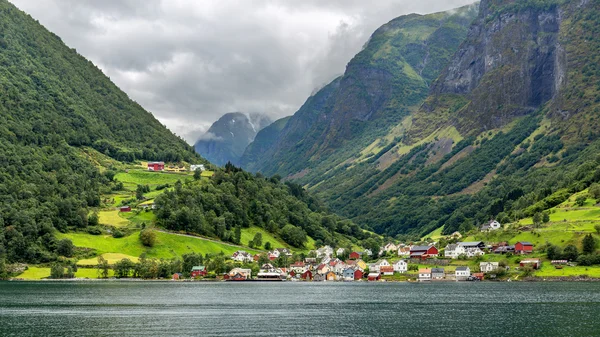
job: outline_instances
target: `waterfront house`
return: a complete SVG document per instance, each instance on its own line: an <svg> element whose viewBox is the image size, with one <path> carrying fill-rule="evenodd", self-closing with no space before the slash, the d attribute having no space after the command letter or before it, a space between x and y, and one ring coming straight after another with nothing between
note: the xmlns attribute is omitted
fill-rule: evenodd
<svg viewBox="0 0 600 337"><path fill-rule="evenodd" d="M529 254L533 252L533 244L529 242L517 242L515 245L515 253L520 254Z"/></svg>
<svg viewBox="0 0 600 337"><path fill-rule="evenodd" d="M495 220L492 220L486 223L481 226L481 231L484 232L492 231L500 229L502 226L499 222Z"/></svg>
<svg viewBox="0 0 600 337"><path fill-rule="evenodd" d="M364 271L367 267L366 261L365 263L362 259L358 259L357 261L356 259L356 266L361 269L360 270Z"/></svg>
<svg viewBox="0 0 600 337"><path fill-rule="evenodd" d="M379 281L381 278L381 274L379 273L369 273L368 276L368 281Z"/></svg>
<svg viewBox="0 0 600 337"><path fill-rule="evenodd" d="M315 281L319 282L324 281L326 280L326 276L323 274L315 274L313 278L313 281Z"/></svg>
<svg viewBox="0 0 600 337"><path fill-rule="evenodd" d="M473 273L472 276L477 279L481 281L484 279L484 273L478 272L480 273Z"/></svg>
<svg viewBox="0 0 600 337"><path fill-rule="evenodd" d="M521 267L530 266L534 269L539 269L541 266L541 260L538 258L527 258L520 261L520 265Z"/></svg>
<svg viewBox="0 0 600 337"><path fill-rule="evenodd" d="M481 262L480 265L480 271L484 273L492 272L498 269L499 265L499 263L497 262Z"/></svg>
<svg viewBox="0 0 600 337"><path fill-rule="evenodd" d="M301 274L305 272L307 268L306 264L303 262L299 261L290 265L290 269L296 273L299 274Z"/></svg>
<svg viewBox="0 0 600 337"><path fill-rule="evenodd" d="M325 274L329 272L331 270L329 266L326 264L321 263L317 268L317 273L321 274Z"/></svg>
<svg viewBox="0 0 600 337"><path fill-rule="evenodd" d="M394 274L394 270L393 266L389 266L389 265L387 266L380 266L380 273L384 275L392 275Z"/></svg>
<svg viewBox="0 0 600 337"><path fill-rule="evenodd" d="M394 271L399 273L403 273L407 272L408 265L406 261L404 260L399 260L393 264L393 269Z"/></svg>
<svg viewBox="0 0 600 337"><path fill-rule="evenodd" d="M427 268L422 268L418 270L419 275L418 278L420 282L425 281L430 281L432 277L432 273L431 269Z"/></svg>
<svg viewBox="0 0 600 337"><path fill-rule="evenodd" d="M329 281L335 281L337 277L336 278L336 274L333 271L329 271L326 275L326 280Z"/></svg>
<svg viewBox="0 0 600 337"><path fill-rule="evenodd" d="M362 270L358 269L354 270L354 280L361 280L364 276L364 274Z"/></svg>
<svg viewBox="0 0 600 337"><path fill-rule="evenodd" d="M205 266L195 266L192 268L191 275L194 278L199 277L203 277L207 275L207 271Z"/></svg>
<svg viewBox="0 0 600 337"><path fill-rule="evenodd" d="M465 266L460 266L456 268L455 273L455 277L457 281L464 281L468 279L471 275L471 272L469 267Z"/></svg>
<svg viewBox="0 0 600 337"><path fill-rule="evenodd" d="M351 254L350 252L349 259L354 260L360 259L362 254L357 252L352 252Z"/></svg>
<svg viewBox="0 0 600 337"><path fill-rule="evenodd" d="M427 259L428 258L437 256L439 252L437 248L435 246L431 245L429 246L413 246L410 251L410 257L413 258Z"/></svg>
<svg viewBox="0 0 600 337"><path fill-rule="evenodd" d="M230 279L233 279L236 274L238 274L245 279L250 279L251 277L252 272L251 269L235 268L233 268L228 274Z"/></svg>
<svg viewBox="0 0 600 337"><path fill-rule="evenodd" d="M376 263L371 263L373 264L369 264L369 271L372 273L379 273L380 271L380 266Z"/></svg>
<svg viewBox="0 0 600 337"><path fill-rule="evenodd" d="M313 278L313 273L309 270L305 271L305 272L301 274L301 278L304 280L312 280Z"/></svg>
<svg viewBox="0 0 600 337"><path fill-rule="evenodd" d="M444 279L445 275L445 272L444 268L432 268L431 271L431 278L434 280Z"/></svg>
<svg viewBox="0 0 600 337"><path fill-rule="evenodd" d="M354 274L355 270L351 268L346 268L343 272L343 279L347 281L355 280L354 279Z"/></svg>
<svg viewBox="0 0 600 337"><path fill-rule="evenodd" d="M234 261L243 262L252 262L253 260L253 256L249 253L245 251L241 250L239 250L232 254L232 258Z"/></svg>

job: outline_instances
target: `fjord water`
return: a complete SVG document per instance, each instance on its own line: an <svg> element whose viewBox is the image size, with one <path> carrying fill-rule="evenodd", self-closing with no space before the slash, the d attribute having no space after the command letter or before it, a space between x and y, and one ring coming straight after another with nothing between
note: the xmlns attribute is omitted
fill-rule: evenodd
<svg viewBox="0 0 600 337"><path fill-rule="evenodd" d="M269 283L192 283L150 282L0 282L0 336L178 336L456 336L589 336L600 335L600 283L444 283L422 284L398 283L305 283L291 282Z"/></svg>

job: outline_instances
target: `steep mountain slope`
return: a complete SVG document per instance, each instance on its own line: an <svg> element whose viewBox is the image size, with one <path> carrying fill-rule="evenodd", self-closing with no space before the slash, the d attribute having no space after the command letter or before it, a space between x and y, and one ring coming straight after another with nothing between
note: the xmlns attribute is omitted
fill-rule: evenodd
<svg viewBox="0 0 600 337"><path fill-rule="evenodd" d="M255 164L259 163L263 160L262 155L264 153L274 146L279 137L281 132L291 117L290 116L279 119L257 133L253 142L248 145L240 159L240 165L250 171L256 171Z"/></svg>
<svg viewBox="0 0 600 337"><path fill-rule="evenodd" d="M206 133L194 145L196 152L214 164L221 166L229 162L237 164L245 149L254 139L257 133L273 121L267 116L262 114L246 114L238 112L233 112L224 115L212 125Z"/></svg>
<svg viewBox="0 0 600 337"><path fill-rule="evenodd" d="M243 157L242 162L248 167L269 174L277 173L285 176L299 173L303 175L311 171L318 175L355 156L371 143L387 134L390 127L398 123L427 96L429 84L438 75L466 35L467 29L477 12L477 6L473 5L452 12L427 15L408 15L393 20L380 28L374 33L364 49L350 61L344 75L323 88L307 100L297 113L292 116L280 134L276 143L264 153L263 160L255 162ZM383 147L394 141L394 136L389 140L382 140L379 146Z"/></svg>
<svg viewBox="0 0 600 337"><path fill-rule="evenodd" d="M480 5L480 11L465 39L431 86L430 93L421 106L387 129L385 136L379 138L357 155L345 161L331 162L332 155L321 163L327 170L311 167L301 175L290 176L323 198L330 207L377 232L390 235L405 234L416 237L444 225L444 233L469 230L495 216L503 222L517 220L556 206L600 179L600 161L597 157L600 103L600 68L594 65L599 63L600 2L591 1L529 0L483 0ZM279 174L296 173L280 169Z"/></svg>

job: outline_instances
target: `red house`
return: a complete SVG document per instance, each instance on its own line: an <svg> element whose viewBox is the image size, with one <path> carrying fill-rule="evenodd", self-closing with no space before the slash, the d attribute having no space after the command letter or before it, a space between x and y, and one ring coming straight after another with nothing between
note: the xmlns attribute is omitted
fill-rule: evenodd
<svg viewBox="0 0 600 337"><path fill-rule="evenodd" d="M359 253L357 252L352 252L351 254L350 252L349 259L354 260L360 259L361 257Z"/></svg>
<svg viewBox="0 0 600 337"><path fill-rule="evenodd" d="M368 276L368 281L379 281L381 278L381 274L379 273L370 273Z"/></svg>
<svg viewBox="0 0 600 337"><path fill-rule="evenodd" d="M289 274L289 276L293 278L294 277L296 276L296 273L293 269Z"/></svg>
<svg viewBox="0 0 600 337"><path fill-rule="evenodd" d="M529 242L517 242L515 245L515 253L518 254L528 254L532 253L533 249L533 244Z"/></svg>
<svg viewBox="0 0 600 337"><path fill-rule="evenodd" d="M119 211L122 212L131 212L131 207L129 206L123 206L119 208Z"/></svg>
<svg viewBox="0 0 600 337"><path fill-rule="evenodd" d="M207 271L205 266L195 266L192 268L191 275L194 278L207 275Z"/></svg>
<svg viewBox="0 0 600 337"><path fill-rule="evenodd" d="M164 171L164 162L148 162L148 171Z"/></svg>
<svg viewBox="0 0 600 337"><path fill-rule="evenodd" d="M301 274L301 278L308 281L308 280L312 280L313 279L313 275L311 271L309 270L305 271L305 272Z"/></svg>
<svg viewBox="0 0 600 337"><path fill-rule="evenodd" d="M430 257L434 257L438 255L439 251L436 247L432 245L433 246L413 246L410 251L410 258L415 258L426 259Z"/></svg>
<svg viewBox="0 0 600 337"><path fill-rule="evenodd" d="M354 272L354 280L361 280L364 276L363 272L361 270L357 269Z"/></svg>

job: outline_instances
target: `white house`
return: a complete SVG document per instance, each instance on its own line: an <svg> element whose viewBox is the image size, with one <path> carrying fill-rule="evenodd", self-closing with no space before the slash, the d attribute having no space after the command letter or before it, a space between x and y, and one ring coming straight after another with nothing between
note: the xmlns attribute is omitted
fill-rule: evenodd
<svg viewBox="0 0 600 337"><path fill-rule="evenodd" d="M229 272L229 276L233 278L236 274L240 274L241 275L247 279L250 279L251 277L252 272L251 269L234 268Z"/></svg>
<svg viewBox="0 0 600 337"><path fill-rule="evenodd" d="M372 273L378 273L380 272L380 268L379 264L375 263L371 264L369 264L369 272Z"/></svg>
<svg viewBox="0 0 600 337"><path fill-rule="evenodd" d="M249 253L245 251L241 250L239 250L232 254L232 258L234 261L245 262L253 262L253 256Z"/></svg>
<svg viewBox="0 0 600 337"><path fill-rule="evenodd" d="M432 277L431 273L431 269L425 268L421 268L423 269L419 269L419 281L431 281Z"/></svg>
<svg viewBox="0 0 600 337"><path fill-rule="evenodd" d="M480 271L484 273L492 272L498 269L499 265L499 263L497 262L481 262L480 265Z"/></svg>
<svg viewBox="0 0 600 337"><path fill-rule="evenodd" d="M465 253L468 258L470 258L478 256L482 256L485 254L481 249L476 247L471 247L473 248L467 248Z"/></svg>
<svg viewBox="0 0 600 337"><path fill-rule="evenodd" d="M398 256L402 257L406 257L410 256L410 254L411 246L399 246L397 252L398 252Z"/></svg>
<svg viewBox="0 0 600 337"><path fill-rule="evenodd" d="M398 248L395 244L390 242L391 243L387 243L383 248L384 251L388 252L392 251L396 251Z"/></svg>
<svg viewBox="0 0 600 337"><path fill-rule="evenodd" d="M394 272L403 273L407 272L408 268L408 265L406 261L404 260L400 260L396 262L393 265Z"/></svg>
<svg viewBox="0 0 600 337"><path fill-rule="evenodd" d="M288 256L286 257L291 257L293 255L289 249L285 248L278 248L275 250L279 253L280 257L282 255Z"/></svg>
<svg viewBox="0 0 600 337"><path fill-rule="evenodd" d="M501 228L502 226L499 222L495 220L492 220L486 223L481 226L481 230L482 232L491 231L497 230Z"/></svg>
<svg viewBox="0 0 600 337"><path fill-rule="evenodd" d="M339 256L344 254L345 250L345 249L340 247L340 249L339 247L336 251L336 255Z"/></svg>
<svg viewBox="0 0 600 337"><path fill-rule="evenodd" d="M373 252L369 249L365 249L364 253L369 256L372 256L373 254Z"/></svg>
<svg viewBox="0 0 600 337"><path fill-rule="evenodd" d="M459 256L465 254L466 256L466 251L464 246L457 244L448 244L445 249L444 256L447 258L457 259Z"/></svg>
<svg viewBox="0 0 600 337"><path fill-rule="evenodd" d="M485 244L483 242L479 241L477 242L461 242L457 243L457 245L462 246L465 250L464 254L469 258L479 256L481 256L485 254L482 249L485 248Z"/></svg>
<svg viewBox="0 0 600 337"><path fill-rule="evenodd" d="M333 255L333 248L329 246L324 246L316 250L316 252L317 258L330 257Z"/></svg>
<svg viewBox="0 0 600 337"><path fill-rule="evenodd" d="M194 172L194 171L198 170L203 171L205 171L205 166L202 164L198 164L200 165L190 165L190 171Z"/></svg>
<svg viewBox="0 0 600 337"><path fill-rule="evenodd" d="M304 273L307 269L307 267L305 263L300 261L299 262L295 262L295 263L290 265L290 269L294 271L296 274L300 274Z"/></svg>
<svg viewBox="0 0 600 337"><path fill-rule="evenodd" d="M462 281L466 280L470 277L471 273L470 268L466 266L460 266L456 268L455 272L455 276L457 281Z"/></svg>

